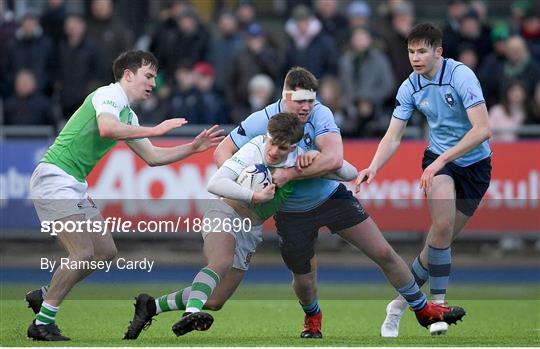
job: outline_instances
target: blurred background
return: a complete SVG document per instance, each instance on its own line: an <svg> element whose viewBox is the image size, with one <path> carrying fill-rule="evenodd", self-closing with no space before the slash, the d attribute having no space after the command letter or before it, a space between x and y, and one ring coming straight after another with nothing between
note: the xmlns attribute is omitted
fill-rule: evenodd
<svg viewBox="0 0 540 349"><path fill-rule="evenodd" d="M415 23L428 20L440 26L444 33L443 56L463 62L475 72L481 82L493 132L493 179L483 204L453 248L457 281L540 282L540 210L538 206L540 159L540 2L524 0L377 1L297 0L198 0L0 0L0 212L2 281L47 281L51 274L39 270L39 257L59 258L64 254L53 238L39 231L37 217L28 196L28 181L39 159L85 96L98 87L113 82L111 63L120 52L130 49L151 50L160 61L157 86L152 97L134 107L141 124L153 125L171 117L186 117L190 123L156 142L169 146L185 142L210 124L221 124L228 132L252 112L279 98L285 73L291 66L305 66L320 80L318 99L332 110L344 138L345 158L358 167L367 166L390 120L397 88L412 71L408 61L406 37ZM88 179L90 194L99 201L105 216L119 216L134 220L200 216L207 198L205 183L215 171L210 151L162 168L148 168L121 143L100 162ZM376 181L358 196L396 249L409 263L419 250L430 220L417 182L421 175L420 162L426 139L424 116L417 115L410 121L399 153L378 176ZM161 276L166 281L178 281L177 266L202 266L200 233L185 232L117 234L118 248L122 257L151 258L164 268ZM320 265L335 268L319 277L328 280L342 272L345 280L346 267L366 271L351 281L385 281L368 259L331 234L321 233L319 240ZM281 261L272 224L268 223L265 241L252 261L255 267L275 269L278 280L289 280Z"/></svg>

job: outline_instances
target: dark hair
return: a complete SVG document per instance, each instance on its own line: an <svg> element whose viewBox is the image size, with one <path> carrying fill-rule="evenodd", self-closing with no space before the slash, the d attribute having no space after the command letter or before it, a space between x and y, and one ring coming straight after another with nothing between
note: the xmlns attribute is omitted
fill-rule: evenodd
<svg viewBox="0 0 540 349"><path fill-rule="evenodd" d="M289 146L298 143L304 135L304 126L297 116L293 113L281 112L271 118L268 123L268 132L272 138L274 144Z"/></svg>
<svg viewBox="0 0 540 349"><path fill-rule="evenodd" d="M522 81L518 79L513 79L504 83L503 82L503 87L501 93L501 98L500 103L502 107L506 114L510 115L511 113L510 107L510 102L508 96L509 91L514 87L518 86L522 88L525 93L524 105L526 105L527 101L527 88L526 84Z"/></svg>
<svg viewBox="0 0 540 349"><path fill-rule="evenodd" d="M313 74L306 69L301 67L292 67L288 72L285 78L285 88L292 90L299 88L310 90L317 91L319 86L317 79Z"/></svg>
<svg viewBox="0 0 540 349"><path fill-rule="evenodd" d="M123 75L124 70L128 69L134 73L143 66L149 65L156 70L158 69L158 62L156 57L152 53L145 51L135 51L126 51L122 53L115 59L112 67L114 76L116 81L120 81Z"/></svg>
<svg viewBox="0 0 540 349"><path fill-rule="evenodd" d="M434 25L430 23L421 23L414 26L409 34L407 38L407 44L422 42L433 48L441 47L442 43L443 35L440 29Z"/></svg>

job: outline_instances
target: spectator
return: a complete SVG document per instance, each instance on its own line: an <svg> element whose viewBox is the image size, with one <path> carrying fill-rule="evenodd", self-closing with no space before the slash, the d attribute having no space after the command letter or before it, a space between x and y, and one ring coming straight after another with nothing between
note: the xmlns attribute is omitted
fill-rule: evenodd
<svg viewBox="0 0 540 349"><path fill-rule="evenodd" d="M492 140L497 141L511 142L516 140L518 136L517 131L524 122L526 110L526 92L524 84L519 81L511 81L505 88L502 96L501 103L494 106L489 110L490 127L493 133Z"/></svg>
<svg viewBox="0 0 540 349"><path fill-rule="evenodd" d="M537 82L540 80L540 63L535 58L530 55L524 39L519 36L513 36L508 39L506 54L506 59L503 66L503 73L498 85L503 86L513 80L520 80L524 82L528 96L532 94Z"/></svg>
<svg viewBox="0 0 540 349"><path fill-rule="evenodd" d="M229 12L225 12L220 15L218 22L218 34L215 36L211 46L211 54L210 62L215 68L215 84L218 89L222 91L224 90L226 83L226 79L230 74L234 57L240 50L244 48L244 40L238 30L238 24L235 16Z"/></svg>
<svg viewBox="0 0 540 349"><path fill-rule="evenodd" d="M91 5L91 15L88 21L88 36L93 42L98 43L102 50L103 56L102 60L107 67L111 66L115 58L122 52L131 49L133 44L133 34L123 22L114 18L114 5L112 0L92 0ZM112 71L109 78L112 80Z"/></svg>
<svg viewBox="0 0 540 349"><path fill-rule="evenodd" d="M347 26L348 24L347 18L338 11L338 0L316 0L315 5L315 15L322 25L322 32L332 38L341 52L343 52L347 44L349 33Z"/></svg>
<svg viewBox="0 0 540 349"><path fill-rule="evenodd" d="M337 75L337 59L338 53L335 44L330 37L321 32L322 26L320 22L305 5L300 5L293 9L292 18L287 21L285 26L285 30L287 34L287 45L284 69L286 71L290 68L296 66L300 66L309 70L318 78L328 75Z"/></svg>
<svg viewBox="0 0 540 349"><path fill-rule="evenodd" d="M351 2L348 6L346 11L348 19L349 34L354 28L361 27L369 27L369 21L371 14L371 10L369 6L365 1L360 0L356 0Z"/></svg>
<svg viewBox="0 0 540 349"><path fill-rule="evenodd" d="M531 3L527 0L517 0L512 3L510 7L511 15L511 34L520 34L523 22L527 12L531 10Z"/></svg>
<svg viewBox="0 0 540 349"><path fill-rule="evenodd" d="M52 106L48 98L37 90L37 84L35 76L32 71L23 69L16 73L14 90L15 94L6 100L4 108L4 123L7 125L55 125L55 122L52 110Z"/></svg>
<svg viewBox="0 0 540 349"><path fill-rule="evenodd" d="M538 81L535 87L534 93L532 97L527 105L527 109L526 119L524 123L527 125L540 125L540 81ZM533 137L539 138L538 133ZM526 135L526 137L530 137L530 135Z"/></svg>
<svg viewBox="0 0 540 349"><path fill-rule="evenodd" d="M343 135L352 135L354 132L354 124L348 119L344 109L343 96L342 90L339 79L331 75L327 75L321 79L318 91L318 98L320 102L329 108L332 112L337 125Z"/></svg>
<svg viewBox="0 0 540 349"><path fill-rule="evenodd" d="M59 48L60 43L64 37L64 22L66 18L66 6L64 0L48 0L46 7L40 21L43 28L45 34L52 40L55 50Z"/></svg>
<svg viewBox="0 0 540 349"><path fill-rule="evenodd" d="M478 15L479 17L480 23L491 31L491 30L488 18L488 8L486 2L483 0L471 0L469 4L470 8L474 10Z"/></svg>
<svg viewBox="0 0 540 349"><path fill-rule="evenodd" d="M8 86L13 86L16 73L24 68L32 71L36 80L36 87L39 92L51 93L52 83L51 78L54 67L53 47L51 41L43 34L43 30L39 24L38 19L33 13L29 12L22 19L19 27L15 33L15 37L10 41L6 50L7 54L4 70L6 79Z"/></svg>
<svg viewBox="0 0 540 349"><path fill-rule="evenodd" d="M14 19L14 13L4 6L6 6L5 1L0 1L0 97L6 96L11 89L7 80L6 72L7 50L8 44L12 39L17 28L17 24Z"/></svg>
<svg viewBox="0 0 540 349"><path fill-rule="evenodd" d="M492 29L489 19L488 12L488 7L487 3L483 0L472 0L469 5L471 9L475 11L478 15L481 26L482 37L490 36Z"/></svg>
<svg viewBox="0 0 540 349"><path fill-rule="evenodd" d="M461 27L461 20L468 11L468 6L464 0L448 0L447 16L444 22L443 29L443 52L444 56L449 58L453 57L457 57L457 49L461 41L461 37L460 33Z"/></svg>
<svg viewBox="0 0 540 349"><path fill-rule="evenodd" d="M200 62L195 65L193 70L194 74L194 82L197 89L199 91L202 102L202 111L201 116L197 123L204 124L224 124L229 123L228 113L223 96L214 88L214 78L215 74L214 69L211 65L205 62Z"/></svg>
<svg viewBox="0 0 540 349"><path fill-rule="evenodd" d="M188 0L172 0L166 9L160 12L160 22L157 28L154 32L152 36L150 47L150 51L157 57L159 53L163 48L160 47L163 42L163 38L167 38L177 32L177 19L184 10L189 7Z"/></svg>
<svg viewBox="0 0 540 349"><path fill-rule="evenodd" d="M235 56L225 92L227 97L228 102L233 108L231 112L231 118L234 123L242 120L248 115L242 114L242 110L249 109L248 84L251 78L259 74L264 74L269 76L275 81L278 77L281 67L274 49L268 48L264 31L259 24L255 23L247 28L245 40L246 46Z"/></svg>
<svg viewBox="0 0 540 349"><path fill-rule="evenodd" d="M532 9L527 12L523 20L521 30L521 35L526 41L528 46L531 53L534 57L540 57L540 5L538 5L536 9Z"/></svg>
<svg viewBox="0 0 540 349"><path fill-rule="evenodd" d="M476 73L477 73L478 64L479 58L476 51L474 46L469 44L465 43L460 45L458 49L458 53L457 60L463 63Z"/></svg>
<svg viewBox="0 0 540 349"><path fill-rule="evenodd" d="M106 79L105 67L103 61L103 57L98 46L90 39L86 36L86 21L82 16L75 14L70 14L66 19L64 27L66 39L61 42L59 50L59 62L58 85L60 102L63 118L68 119L80 105L82 100L92 91L102 85Z"/></svg>
<svg viewBox="0 0 540 349"><path fill-rule="evenodd" d="M177 27L175 31L168 32L159 45L160 50L157 55L163 70L166 76L174 76L175 69L179 62L188 61L193 64L200 61L207 61L209 54L211 39L210 33L206 27L200 20L195 9L188 6L180 15L177 19Z"/></svg>
<svg viewBox="0 0 540 349"><path fill-rule="evenodd" d="M203 103L201 96L195 85L194 80L193 64L189 62L182 62L179 65L174 74L175 80L175 85L169 98L167 115L186 118L190 123L197 124L203 117L204 110Z"/></svg>
<svg viewBox="0 0 540 349"><path fill-rule="evenodd" d="M510 36L510 31L507 25L503 23L497 23L494 27L491 33L491 37L493 44L493 52L488 55L479 66L478 73L478 78L481 83L484 94L486 100L486 104L488 108L499 102L500 97L499 80L503 74L503 67L505 62L507 42Z"/></svg>
<svg viewBox="0 0 540 349"><path fill-rule="evenodd" d="M461 18L460 25L460 37L459 44L454 47L446 46L450 50L445 52L445 57L457 59L460 49L463 45L467 45L475 51L479 61L481 62L482 58L487 56L492 50L492 46L489 29L483 28L478 14L472 8Z"/></svg>
<svg viewBox="0 0 540 349"><path fill-rule="evenodd" d="M236 10L236 16L238 23L239 29L243 32L247 31L250 25L256 23L256 10L254 6L251 2L247 1L240 1L240 2Z"/></svg>
<svg viewBox="0 0 540 349"><path fill-rule="evenodd" d="M407 2L403 2L398 5L391 7L391 27L379 33L383 44L383 49L390 61L393 71L396 83L392 94L395 94L399 85L409 76L412 71L408 56L408 52L407 37L414 24L415 18L412 6Z"/></svg>
<svg viewBox="0 0 540 349"><path fill-rule="evenodd" d="M275 95L275 84L269 76L263 74L259 74L250 79L248 83L248 90L250 110L247 114L260 110L271 103L274 99Z"/></svg>
<svg viewBox="0 0 540 349"><path fill-rule="evenodd" d="M374 117L378 120L384 116L383 109L384 102L392 96L396 84L393 72L389 61L386 55L372 45L372 37L368 30L363 28L356 28L353 32L350 44L350 48L343 56L340 61L340 79L342 83L345 106L351 122L355 124L355 130L362 132L368 117ZM360 103L362 108L357 108Z"/></svg>

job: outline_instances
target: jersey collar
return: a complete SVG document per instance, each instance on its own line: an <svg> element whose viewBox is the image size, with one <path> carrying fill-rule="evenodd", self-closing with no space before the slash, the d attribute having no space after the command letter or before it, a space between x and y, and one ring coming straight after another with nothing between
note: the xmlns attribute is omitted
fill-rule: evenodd
<svg viewBox="0 0 540 349"><path fill-rule="evenodd" d="M422 85L431 84L436 84L441 85L443 80L444 75L446 68L447 63L447 59L441 57L442 61L441 60L441 65L437 73L432 80L428 80L427 78L422 75L417 74L419 87L422 88Z"/></svg>
<svg viewBox="0 0 540 349"><path fill-rule="evenodd" d="M119 82L117 82L112 85L119 90L125 101L125 104L130 107L129 100L126 93L125 92Z"/></svg>

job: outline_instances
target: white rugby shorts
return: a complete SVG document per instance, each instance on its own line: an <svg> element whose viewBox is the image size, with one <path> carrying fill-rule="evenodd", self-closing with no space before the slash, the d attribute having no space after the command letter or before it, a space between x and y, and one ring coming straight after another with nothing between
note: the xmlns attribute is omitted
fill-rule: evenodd
<svg viewBox="0 0 540 349"><path fill-rule="evenodd" d="M80 182L57 166L49 163L39 163L33 173L30 182L30 197L33 201L35 207L40 221L55 221L70 216L84 214L84 220L90 219L100 214L99 210L95 204L89 197L87 192L88 184L85 182Z"/></svg>
<svg viewBox="0 0 540 349"><path fill-rule="evenodd" d="M226 231L222 229L221 231L231 234L236 239L235 254L233 264L234 268L242 270L248 270L250 261L252 256L255 252L257 247L263 240L263 234L262 225L258 225L256 226L252 226L250 230L238 229L240 230L230 229ZM207 218L211 220L211 222L224 222L225 218L231 222L236 219L242 221L243 219L235 210L220 199L214 199L210 201L203 219ZM206 232L202 231L203 240L204 238L213 232Z"/></svg>

